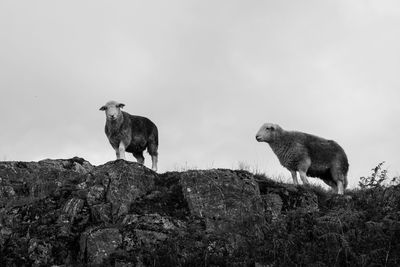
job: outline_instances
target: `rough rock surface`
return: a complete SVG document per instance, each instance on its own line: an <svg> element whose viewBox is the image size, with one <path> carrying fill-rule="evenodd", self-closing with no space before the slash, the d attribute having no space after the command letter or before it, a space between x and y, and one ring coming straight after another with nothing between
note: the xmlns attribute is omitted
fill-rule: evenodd
<svg viewBox="0 0 400 267"><path fill-rule="evenodd" d="M280 184L247 172L218 169L201 171L173 172L158 174L139 164L122 160L112 161L100 166L94 166L79 157L65 160L47 160L36 162L0 162L0 266L302 266L306 265L323 266L343 265L347 261L353 266L361 265L361 260L367 265L378 265L383 262L388 266L394 266L400 262L398 255L400 230L399 216L400 200L399 188L395 187L382 191L381 198L374 197L375 201L367 202L354 196L354 200L332 196L306 188ZM375 242L376 237L372 235L380 226L389 241L378 240L389 249L378 250L369 258L366 253L368 248L360 246L356 238L361 238L363 242ZM380 203L384 206L381 222L371 210ZM363 229L354 229L354 222L362 223Z"/></svg>
<svg viewBox="0 0 400 267"><path fill-rule="evenodd" d="M204 171L189 171L184 173L181 178L180 182L185 199L187 202L192 215L201 218L205 221L206 231L208 233L226 240L225 248L230 257L234 256L245 244L249 238L262 240L264 234L260 230L265 223L264 208L259 190L258 185L250 174L245 172L226 170L208 170Z"/></svg>

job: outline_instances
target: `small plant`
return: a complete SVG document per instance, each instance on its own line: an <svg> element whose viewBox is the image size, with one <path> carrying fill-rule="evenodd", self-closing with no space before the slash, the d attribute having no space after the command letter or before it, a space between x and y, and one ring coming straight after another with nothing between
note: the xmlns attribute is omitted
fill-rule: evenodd
<svg viewBox="0 0 400 267"><path fill-rule="evenodd" d="M372 172L370 176L366 177L360 177L359 185L361 189L376 188L380 188L385 186L384 184L388 179L388 171L382 167L385 162L384 161L380 163L374 168L370 170L372 171ZM392 179L392 182L395 182L396 178L396 177Z"/></svg>

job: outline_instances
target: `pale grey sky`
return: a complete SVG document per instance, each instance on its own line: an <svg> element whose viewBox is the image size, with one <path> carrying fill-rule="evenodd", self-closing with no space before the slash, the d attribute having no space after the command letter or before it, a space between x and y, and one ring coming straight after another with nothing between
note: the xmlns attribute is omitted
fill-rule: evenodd
<svg viewBox="0 0 400 267"><path fill-rule="evenodd" d="M400 113L400 2L380 0L278 1L186 1L57 1L51 0L29 1L1 0L0 5L0 112L2 116L0 132L0 160L36 161L45 158L64 158L80 156L97 165L116 158L103 131L105 116L97 109L110 99L126 103L124 110L132 114L147 116L157 124L160 132L159 167L162 172L186 167L207 168L238 168L238 162L245 162L252 167L270 174L290 176L266 144L256 142L255 134L263 122L274 122L289 130L299 130L335 140L347 151L350 163L349 180L351 186L356 185L360 176L367 175L376 164L384 160L392 175L400 174L400 121L397 117ZM146 155L147 165L152 161Z"/></svg>

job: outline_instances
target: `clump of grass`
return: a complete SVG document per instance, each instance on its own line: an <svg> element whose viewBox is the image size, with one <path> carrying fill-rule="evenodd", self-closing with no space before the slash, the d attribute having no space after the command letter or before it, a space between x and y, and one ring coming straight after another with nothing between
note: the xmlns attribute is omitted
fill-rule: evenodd
<svg viewBox="0 0 400 267"><path fill-rule="evenodd" d="M256 175L265 175L265 173L261 170L257 164L256 164L252 166L248 163L244 161L240 161L239 160L237 169L240 170L246 171L252 173Z"/></svg>
<svg viewBox="0 0 400 267"><path fill-rule="evenodd" d="M191 165L187 162L185 162L184 165L181 165L175 164L174 169L173 171L178 172L183 172L191 170L198 170L199 168L197 166Z"/></svg>

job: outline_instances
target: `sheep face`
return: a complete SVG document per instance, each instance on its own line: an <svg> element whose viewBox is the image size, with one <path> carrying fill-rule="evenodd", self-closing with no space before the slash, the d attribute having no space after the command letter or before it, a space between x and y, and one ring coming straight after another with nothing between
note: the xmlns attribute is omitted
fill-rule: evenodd
<svg viewBox="0 0 400 267"><path fill-rule="evenodd" d="M268 142L266 143L273 142L277 138L282 131L282 129L279 125L270 123L265 123L265 125L264 123L258 132L257 132L256 136L256 140L259 142Z"/></svg>
<svg viewBox="0 0 400 267"><path fill-rule="evenodd" d="M100 108L100 110L105 111L106 115L106 119L109 121L116 121L122 114L121 107L122 109L125 105L121 103L119 103L115 101L110 101Z"/></svg>

